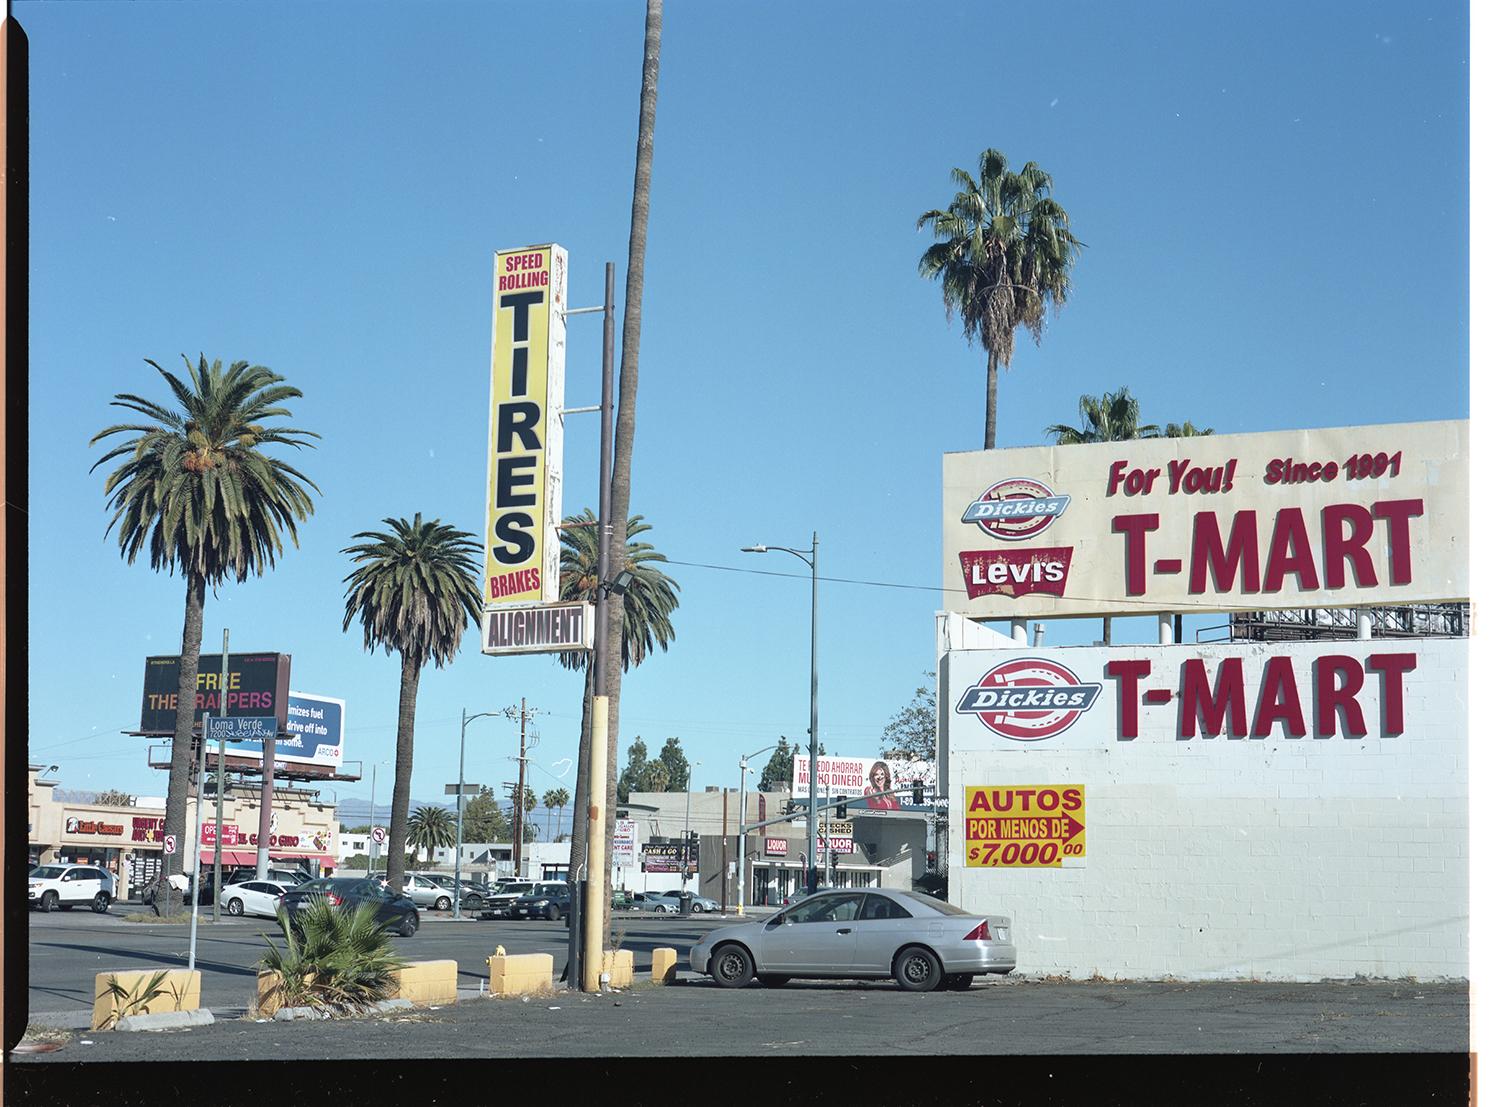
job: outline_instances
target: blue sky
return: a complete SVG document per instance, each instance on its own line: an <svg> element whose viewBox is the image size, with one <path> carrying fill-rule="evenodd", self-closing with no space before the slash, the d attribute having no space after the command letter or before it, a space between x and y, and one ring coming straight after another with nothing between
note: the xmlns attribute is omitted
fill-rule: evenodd
<svg viewBox="0 0 1500 1107"><path fill-rule="evenodd" d="M932 667L940 562L940 456L982 445L984 360L945 319L938 290L916 276L918 214L951 198L950 172L990 145L1046 168L1084 243L1073 296L1038 348L1022 340L1000 391L1000 445L1039 444L1046 424L1074 421L1078 396L1129 384L1150 422L1192 420L1221 432L1459 417L1468 415L1468 13L1462 5L971 5L671 3L666 11L645 301L633 509L648 517L656 546L676 561L787 572L787 578L682 566L676 642L625 680L621 739L680 737L702 783L734 784L739 754L806 730L808 585L794 558L739 554L751 542L805 546L816 528L825 575L930 587L932 591L830 584L822 591L820 729L831 753L875 754L881 729ZM207 650L229 625L235 649L290 652L295 687L348 700L348 757L368 765L393 758L398 662L342 632L344 545L386 516L422 514L483 530L491 252L550 239L570 249L573 304L597 304L604 261L616 260L623 299L641 56L642 4L213 5L15 3L32 46L31 755L72 787L165 793L134 726L145 656L177 650L183 583L118 557L88 439L117 415L107 401L120 390L165 395L145 356L170 366L183 353L266 364L304 390L294 422L324 435L298 462L324 492L297 548L268 578L222 588L204 613ZM487 659L472 635L454 666L422 676L413 798L437 798L456 774L459 714L527 702L538 709L540 786L572 785L582 679L544 658ZM493 784L514 778L515 726L489 718L469 726L467 778ZM594 505L597 420L569 419L564 510ZM570 325L570 406L596 401L599 323L585 316ZM1091 641L1098 625L1053 623L1048 642Z"/></svg>

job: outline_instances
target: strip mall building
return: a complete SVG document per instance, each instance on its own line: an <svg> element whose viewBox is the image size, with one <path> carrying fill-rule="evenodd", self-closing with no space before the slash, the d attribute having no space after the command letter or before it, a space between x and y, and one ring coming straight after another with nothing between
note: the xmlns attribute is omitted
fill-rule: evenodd
<svg viewBox="0 0 1500 1107"><path fill-rule="evenodd" d="M952 817L946 846L951 900L979 913L1011 915L1023 972L1144 979L1468 978L1468 651L1465 637L1385 636L1371 609L1467 601L1467 422L1444 422L952 454L944 459L944 585L966 602L939 618L939 766ZM1305 641L1175 642L1175 616L1276 610L1351 611L1347 635L1332 628ZM1159 615L1160 645L1036 647L1031 619Z"/></svg>

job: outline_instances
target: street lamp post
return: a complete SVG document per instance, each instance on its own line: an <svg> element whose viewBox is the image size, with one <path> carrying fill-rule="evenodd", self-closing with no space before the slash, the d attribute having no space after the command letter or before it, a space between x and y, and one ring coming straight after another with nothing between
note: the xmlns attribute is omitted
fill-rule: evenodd
<svg viewBox="0 0 1500 1107"><path fill-rule="evenodd" d="M744 912L745 884L747 799L746 790L746 775L749 765L749 759L765 752L775 749L774 745L740 756L740 784L739 797L740 803L737 872L738 883L737 902L737 914L743 916Z"/></svg>
<svg viewBox="0 0 1500 1107"><path fill-rule="evenodd" d="M691 831L690 824L691 797L692 793L691 781L693 768L701 766L701 761L689 765L688 770L681 872L682 892L686 893L689 872L690 856L689 852Z"/></svg>
<svg viewBox="0 0 1500 1107"><path fill-rule="evenodd" d="M792 554L808 565L811 571L810 717L809 738L809 793L807 823L807 838L806 887L809 894L815 890L817 878L816 846L817 838L817 804L818 720L817 628L818 618L817 587L818 583L817 564L818 538L814 530L810 550L804 551L786 547L759 545L742 548L742 552L763 553L774 550Z"/></svg>
<svg viewBox="0 0 1500 1107"><path fill-rule="evenodd" d="M466 727L470 722L482 717L498 716L500 712L496 711L482 712L469 715L464 708L462 712L457 806L457 819L454 873L454 894L452 904L452 912L455 919L460 918L460 905L462 897L461 867L463 832L464 778L464 756Z"/></svg>

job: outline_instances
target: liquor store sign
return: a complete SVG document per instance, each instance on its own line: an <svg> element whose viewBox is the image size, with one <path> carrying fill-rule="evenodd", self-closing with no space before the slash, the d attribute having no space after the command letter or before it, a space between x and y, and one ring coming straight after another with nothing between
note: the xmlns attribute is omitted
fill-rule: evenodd
<svg viewBox="0 0 1500 1107"><path fill-rule="evenodd" d="M1468 421L1446 421L982 451L944 455L943 510L944 583L959 612L975 619L1331 607L1465 600L1468 596Z"/></svg>

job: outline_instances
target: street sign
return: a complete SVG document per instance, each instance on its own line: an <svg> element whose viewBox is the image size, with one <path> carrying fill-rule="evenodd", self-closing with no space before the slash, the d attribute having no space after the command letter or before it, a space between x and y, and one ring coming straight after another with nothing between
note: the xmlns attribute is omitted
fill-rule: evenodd
<svg viewBox="0 0 1500 1107"><path fill-rule="evenodd" d="M593 603L565 603L530 607L486 608L484 613L482 653L493 655L587 650L592 647L594 634L593 621L595 609Z"/></svg>
<svg viewBox="0 0 1500 1107"><path fill-rule="evenodd" d="M387 831L385 827L377 826L373 826L370 832L372 840L377 844L382 844L386 841L387 835Z"/></svg>
<svg viewBox="0 0 1500 1107"><path fill-rule="evenodd" d="M279 731L278 719L273 716L209 716L207 723L207 737L209 741L262 741L276 738Z"/></svg>
<svg viewBox="0 0 1500 1107"><path fill-rule="evenodd" d="M175 835L165 835L163 842L163 850L166 855L174 855L177 851L177 839Z"/></svg>
<svg viewBox="0 0 1500 1107"><path fill-rule="evenodd" d="M480 793L481 786L478 784L469 784L467 783L463 785L463 795L476 795ZM445 784L445 795L459 795L459 785L455 784Z"/></svg>

